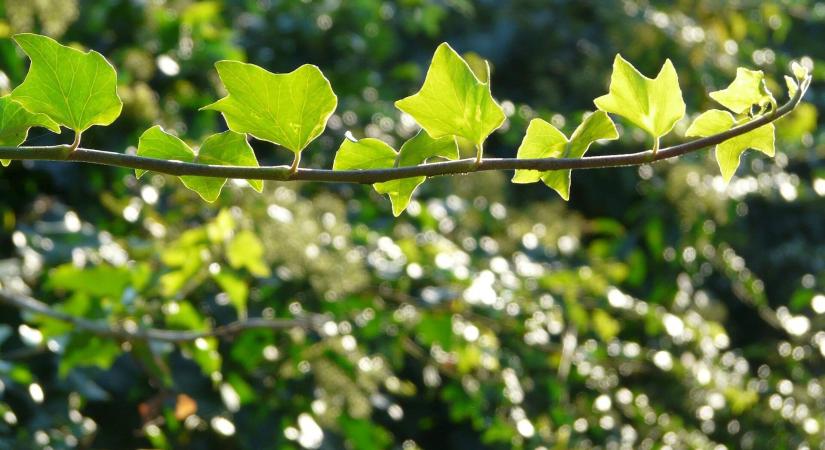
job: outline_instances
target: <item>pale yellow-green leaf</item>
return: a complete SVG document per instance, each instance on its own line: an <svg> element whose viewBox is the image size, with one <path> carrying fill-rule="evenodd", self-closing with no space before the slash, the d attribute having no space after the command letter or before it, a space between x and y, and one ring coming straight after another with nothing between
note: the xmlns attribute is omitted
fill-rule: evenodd
<svg viewBox="0 0 825 450"><path fill-rule="evenodd" d="M204 141L197 153L180 139L166 132L159 126L154 126L140 136L137 154L144 157L193 163L199 163L211 165L258 166L257 160L244 135L229 131L213 135ZM218 197L227 179L223 178L194 176L180 176L181 180L186 187L196 192L207 202L214 202ZM260 180L246 180L254 189L260 192L264 183ZM140 178L146 171L136 169L136 177Z"/></svg>
<svg viewBox="0 0 825 450"><path fill-rule="evenodd" d="M399 153L387 144L377 139L367 138L356 141L349 139L344 140L337 153L333 165L333 170L389 169L395 167L405 167L418 165L433 157L438 157L453 160L458 158L458 149L453 137L447 136L435 139L425 132L421 130L417 135L404 143ZM393 207L393 215L398 216L406 209L416 188L427 179L422 176L376 183L372 185L378 193L388 195Z"/></svg>
<svg viewBox="0 0 825 450"><path fill-rule="evenodd" d="M530 123L526 134L517 152L517 159L548 158L582 158L592 143L598 140L613 140L618 138L617 130L605 111L598 111L586 117L569 139L561 132L552 125L541 119L533 119ZM569 196L571 181L571 169L546 171L542 172L534 170L517 170L512 180L515 183L528 183L535 182L540 179L549 187L557 191L564 200L569 200Z"/></svg>
<svg viewBox="0 0 825 450"><path fill-rule="evenodd" d="M449 136L460 136L467 139L477 146L481 146L485 139L505 121L504 111L492 97L489 83L482 82L473 72L468 64L446 43L442 43L436 50L422 87L419 92L412 96L396 101L396 107L409 114L434 138ZM485 64L485 71L489 69Z"/></svg>
<svg viewBox="0 0 825 450"><path fill-rule="evenodd" d="M422 130L415 136L403 144L397 157L399 167L416 166L434 157L439 157L449 160L458 159L459 155L457 146L453 137L446 136L435 140ZM398 216L406 209L410 202L413 194L417 187L425 181L426 177L421 176L378 183L373 184L376 192L389 195L394 215Z"/></svg>
<svg viewBox="0 0 825 450"><path fill-rule="evenodd" d="M265 277L270 275L270 270L264 258L265 251L263 244L256 234L248 230L242 230L227 244L226 255L227 259L231 267L236 268L245 268L252 274L259 277Z"/></svg>
<svg viewBox="0 0 825 450"><path fill-rule="evenodd" d="M711 92L709 96L719 103L737 114L742 114L748 112L752 106L763 106L767 104L773 103L773 98L766 85L764 75L762 71L755 71L738 67L736 77L732 83L726 88L722 90Z"/></svg>
<svg viewBox="0 0 825 450"><path fill-rule="evenodd" d="M23 143L26 139L30 128L37 126L46 128L53 132L60 133L59 125L44 114L32 113L23 108L20 104L13 100L7 95L0 98L0 146L16 147ZM6 160L0 160L0 164L7 166L10 161Z"/></svg>
<svg viewBox="0 0 825 450"><path fill-rule="evenodd" d="M23 83L12 92L11 97L32 113L41 113L47 115L54 121L77 132L81 132L94 125L110 125L120 114L123 105L117 94L117 75L115 69L101 54L94 51L84 52L62 45L46 36L25 33L16 35L14 39L32 61L29 71Z"/></svg>
<svg viewBox="0 0 825 450"><path fill-rule="evenodd" d="M668 58L656 78L652 79L646 77L621 56L617 55L614 61L609 93L594 100L595 105L601 110L621 116L648 132L656 139L670 132L675 124L684 116L686 108L678 81L678 76L672 63Z"/></svg>
<svg viewBox="0 0 825 450"><path fill-rule="evenodd" d="M771 157L775 155L775 126L771 123L754 130L727 140L717 145L715 149L715 156L722 175L725 181L730 181L739 166L740 158L744 151L750 148L757 150ZM686 131L686 136L693 137L704 137L714 135L727 130L738 124L735 119L728 111L711 110L700 115Z"/></svg>
<svg viewBox="0 0 825 450"><path fill-rule="evenodd" d="M795 61L791 65L792 72L798 80L802 80L806 79L809 74L808 69L804 66Z"/></svg>
<svg viewBox="0 0 825 450"><path fill-rule="evenodd" d="M216 64L217 71L229 95L201 109L218 111L223 114L230 129L239 133L247 133L257 138L277 144L299 154L305 147L322 133L329 118L337 107L337 99L328 80L317 66L306 64L287 74L275 74L255 65L232 61L221 61Z"/></svg>

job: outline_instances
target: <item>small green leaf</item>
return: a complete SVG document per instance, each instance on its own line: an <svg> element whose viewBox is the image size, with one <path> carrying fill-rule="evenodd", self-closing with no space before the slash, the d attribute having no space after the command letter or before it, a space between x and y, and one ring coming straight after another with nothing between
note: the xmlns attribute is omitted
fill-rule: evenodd
<svg viewBox="0 0 825 450"><path fill-rule="evenodd" d="M23 143L26 139L30 128L36 126L46 128L56 133L60 133L59 125L44 114L31 113L25 109L18 103L13 100L7 95L0 98L0 146L16 147ZM9 166L10 160L0 160L0 164L4 166Z"/></svg>
<svg viewBox="0 0 825 450"><path fill-rule="evenodd" d="M94 125L109 125L121 114L122 103L117 94L117 75L115 69L100 53L93 51L83 52L60 44L49 37L26 33L14 35L14 39L32 61L29 71L23 83L12 92L11 97L32 113L43 113L59 124L80 133Z"/></svg>
<svg viewBox="0 0 825 450"><path fill-rule="evenodd" d="M576 129L569 140L564 134L549 123L541 119L533 119L530 123L526 134L517 152L517 159L548 158L582 158L592 143L598 140L614 140L618 138L618 134L614 124L605 111L598 111L589 115ZM569 195L572 170L554 170L541 172L534 170L516 170L512 183L532 183L540 179L548 186L558 192L564 200L569 200Z"/></svg>
<svg viewBox="0 0 825 450"><path fill-rule="evenodd" d="M258 166L257 160L244 135L229 131L213 135L206 139L196 154L188 145L178 138L166 132L159 126L154 126L140 136L137 154L144 157L193 163L200 163L214 165ZM196 192L207 202L214 202L218 197L227 179L221 178L190 176L180 176L181 180L186 187ZM246 180L254 189L261 193L263 186L262 180ZM147 171L136 168L136 177L140 178Z"/></svg>
<svg viewBox="0 0 825 450"><path fill-rule="evenodd" d="M594 100L595 105L601 110L622 116L649 133L657 140L671 130L677 121L685 115L686 108L678 81L678 76L672 62L668 59L654 80L644 76L619 54L614 61L609 93Z"/></svg>
<svg viewBox="0 0 825 450"><path fill-rule="evenodd" d="M333 163L333 170L348 170L357 169L361 170L374 169L384 169L393 167L397 156L397 152L387 144L379 139L369 138L354 140L348 138L343 141L336 154Z"/></svg>
<svg viewBox="0 0 825 450"><path fill-rule="evenodd" d="M221 61L216 64L218 73L229 95L201 109L220 111L225 118L230 129L239 133L247 133L257 138L283 146L298 154L312 141L322 133L329 118L337 107L337 99L328 80L317 66L306 64L287 74L274 74L254 65L233 61Z"/></svg>
<svg viewBox="0 0 825 450"><path fill-rule="evenodd" d="M802 65L795 61L791 65L792 72L797 79L798 80L804 80L808 77L809 73L808 69Z"/></svg>
<svg viewBox="0 0 825 450"><path fill-rule="evenodd" d="M728 183L737 170L742 153L749 148L757 150L769 156L774 156L775 126L771 123L742 135L732 138L717 145L715 149L715 155L723 177ZM726 111L718 110L710 110L700 115L691 125L686 132L686 136L693 137L704 137L714 135L728 130L738 124L733 115Z"/></svg>
<svg viewBox="0 0 825 450"><path fill-rule="evenodd" d="M489 84L479 80L465 61L446 43L442 43L436 50L421 90L416 94L395 102L397 108L409 114L434 138L457 135L467 139L477 146L481 146L484 141L491 133L502 125L505 119L504 112L492 97Z"/></svg>
<svg viewBox="0 0 825 450"><path fill-rule="evenodd" d="M709 93L711 98L732 111L737 114L742 114L748 112L752 106L756 105L760 106L775 103L772 95L766 87L764 75L762 71L754 71L738 67L736 77L732 83L725 89Z"/></svg>
<svg viewBox="0 0 825 450"><path fill-rule="evenodd" d="M430 158L439 157L450 160L458 159L459 155L457 146L453 137L445 137L434 139L422 130L415 136L403 144L397 158L399 167L415 166L423 163ZM378 183L373 185L378 193L388 195L392 204L393 214L397 217L406 209L410 202L415 189L425 181L426 177L421 176Z"/></svg>
<svg viewBox="0 0 825 450"><path fill-rule="evenodd" d="M792 98L795 96L799 88L798 82L793 78L789 76L785 75L784 78L785 79L789 97Z"/></svg>
<svg viewBox="0 0 825 450"><path fill-rule="evenodd" d="M346 139L339 148L333 164L333 170L348 170L387 169L395 167L405 167L418 165L433 157L439 157L455 161L459 156L457 146L453 137L447 136L435 140L423 130L402 145L400 152L397 152L387 144L380 140L368 138L356 141ZM372 185L378 193L388 195L393 207L393 214L398 217L407 207L416 188L425 181L426 177L421 176L376 183Z"/></svg>

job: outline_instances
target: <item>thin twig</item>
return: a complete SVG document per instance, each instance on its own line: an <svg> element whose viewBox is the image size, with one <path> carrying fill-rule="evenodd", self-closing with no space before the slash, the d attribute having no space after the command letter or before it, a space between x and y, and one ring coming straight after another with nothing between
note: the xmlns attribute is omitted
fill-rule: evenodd
<svg viewBox="0 0 825 450"><path fill-rule="evenodd" d="M116 338L126 341L143 340L161 341L175 343L189 342L202 338L214 337L219 338L228 338L236 335L246 330L257 329L282 330L297 328L312 328L320 322L319 316L314 315L306 318L284 319L275 319L253 318L234 322L205 331L171 330L148 328L140 328L132 330L76 316L53 309L47 304L28 296L0 289L0 303L37 314L72 324L76 329L89 332L100 336Z"/></svg>
<svg viewBox="0 0 825 450"><path fill-rule="evenodd" d="M551 158L529 159L505 158L485 158L480 161L474 158L384 169L356 170L339 170L299 168L293 173L290 166L271 166L253 167L208 165L150 158L134 155L82 148L71 151L69 146L13 147L0 147L0 159L71 161L147 170L177 176L188 175L220 178L357 183L367 184L420 176L428 177L497 170L536 170L589 169L641 165L656 161L673 158L713 146L775 121L789 113L797 106L806 91L801 86L787 103L770 113L721 133L653 151L649 150L628 154L608 155L578 158Z"/></svg>

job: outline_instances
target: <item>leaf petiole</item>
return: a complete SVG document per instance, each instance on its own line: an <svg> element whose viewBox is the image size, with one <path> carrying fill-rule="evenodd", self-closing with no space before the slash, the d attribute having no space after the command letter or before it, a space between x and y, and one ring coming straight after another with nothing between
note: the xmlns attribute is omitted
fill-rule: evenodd
<svg viewBox="0 0 825 450"><path fill-rule="evenodd" d="M301 152L299 151L300 152L295 152L295 155L292 163L290 167L289 174L291 175L296 173L298 169L300 163L301 157Z"/></svg>
<svg viewBox="0 0 825 450"><path fill-rule="evenodd" d="M70 146L70 152L72 152L78 148L81 140L82 132L80 131L76 131L75 134L74 139L71 145Z"/></svg>

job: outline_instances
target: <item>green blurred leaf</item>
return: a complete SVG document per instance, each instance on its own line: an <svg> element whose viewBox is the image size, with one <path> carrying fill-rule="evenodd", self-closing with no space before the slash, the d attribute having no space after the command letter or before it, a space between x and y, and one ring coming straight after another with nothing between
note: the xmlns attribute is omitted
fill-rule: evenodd
<svg viewBox="0 0 825 450"><path fill-rule="evenodd" d="M86 333L72 333L59 361L58 373L61 378L65 378L71 370L77 367L97 367L101 369L108 369L122 352L119 345L114 340Z"/></svg>
<svg viewBox="0 0 825 450"><path fill-rule="evenodd" d="M257 138L281 145L296 153L300 153L307 145L322 133L329 118L337 106L337 99L328 80L317 66L306 64L287 74L274 74L254 65L233 61L219 61L216 65L219 76L230 95L201 109L220 111L224 116L230 129L239 133L248 133Z"/></svg>
<svg viewBox="0 0 825 450"><path fill-rule="evenodd" d="M481 146L485 139L505 121L504 112L492 97L489 84L481 82L475 75L467 63L446 43L441 43L435 53L421 90L415 95L399 100L395 103L398 109L409 114L434 138L457 135L467 139L477 146Z"/></svg>
<svg viewBox="0 0 825 450"><path fill-rule="evenodd" d="M619 322L613 318L610 314L601 309L596 309L593 313L592 322L593 320L593 328L603 342L608 342L614 339L618 334L621 329Z"/></svg>
<svg viewBox="0 0 825 450"><path fill-rule="evenodd" d="M649 133L657 140L670 131L673 127L685 114L686 108L678 81L678 76L672 63L668 58L655 79L647 78L620 55L617 55L614 61L609 93L594 100L595 105L601 110L622 116Z"/></svg>
<svg viewBox="0 0 825 450"><path fill-rule="evenodd" d="M131 283L131 273L127 268L104 265L84 268L80 268L72 264L64 264L52 270L49 274L46 284L52 290L64 290L86 294L96 297L110 297L118 300L125 290Z"/></svg>
<svg viewBox="0 0 825 450"><path fill-rule="evenodd" d="M264 258L264 254L265 250L262 242L252 231L246 230L242 230L227 244L226 255L227 259L231 267L238 269L245 268L252 274L259 277L266 277L270 275L270 270Z"/></svg>
<svg viewBox="0 0 825 450"><path fill-rule="evenodd" d="M732 83L725 89L712 92L709 94L711 98L732 111L737 114L743 114L749 111L753 105L762 106L776 102L766 85L763 72L750 70L738 67L736 77Z"/></svg>
<svg viewBox="0 0 825 450"><path fill-rule="evenodd" d="M586 118L577 128L569 140L564 134L549 123L541 119L533 119L528 126L527 132L517 152L517 159L546 158L582 158L592 143L598 140L613 140L618 138L618 134L614 124L605 111L597 111ZM557 191L564 200L569 200L569 194L571 182L571 170L557 170L540 172L535 170L516 170L512 183L532 183L540 179L548 186Z"/></svg>
<svg viewBox="0 0 825 450"><path fill-rule="evenodd" d="M772 157L774 154L775 126L771 123L744 134L718 144L715 149L715 156L723 177L726 181L730 181L739 166L740 157L748 148L752 148ZM713 135L727 130L738 124L735 119L729 112L719 110L710 110L698 116L685 133L688 137L703 137Z"/></svg>
<svg viewBox="0 0 825 450"><path fill-rule="evenodd" d="M199 331L206 331L210 329L208 320L203 317L192 304L186 301L167 303L165 318L166 326L172 329ZM201 338L192 343L185 343L184 347L201 369L204 375L210 376L221 369L221 357L217 350L218 344L216 338Z"/></svg>
<svg viewBox="0 0 825 450"><path fill-rule="evenodd" d="M229 298L231 303L235 308L239 317L243 319L247 317L247 302L249 290L248 286L244 279L226 270L222 270L218 273L212 276Z"/></svg>
<svg viewBox="0 0 825 450"><path fill-rule="evenodd" d="M185 143L180 139L166 132L159 126L154 126L143 133L139 140L137 154L144 157L193 163L200 163L212 165L230 165L258 167L258 162L252 149L244 135L229 131L213 135L207 138L196 153ZM222 178L191 176L180 176L181 180L186 187L196 192L207 202L214 202L218 197L227 179ZM263 184L262 180L246 180L258 192L262 192ZM136 168L135 173L138 179L147 171Z"/></svg>
<svg viewBox="0 0 825 450"><path fill-rule="evenodd" d="M41 113L48 116L54 121L77 132L82 132L94 125L110 125L120 114L123 105L117 94L117 75L113 66L99 53L92 51L84 53L78 50L61 45L49 37L26 33L15 35L14 39L32 61L29 71L23 83L12 92L11 97L32 113Z"/></svg>
<svg viewBox="0 0 825 450"><path fill-rule="evenodd" d="M7 95L0 98L0 146L5 146L16 147L23 143L26 139L30 128L37 126L42 127L59 134L60 130L59 125L44 114L31 113L25 109L17 102ZM10 160L0 160L0 164L4 166L9 166Z"/></svg>

